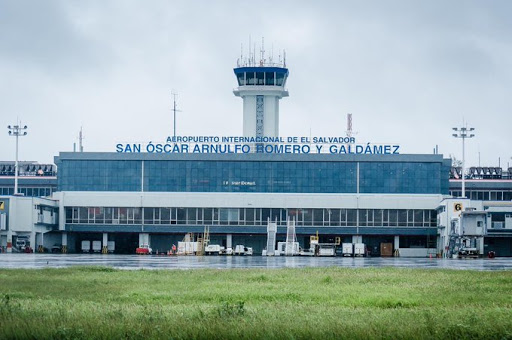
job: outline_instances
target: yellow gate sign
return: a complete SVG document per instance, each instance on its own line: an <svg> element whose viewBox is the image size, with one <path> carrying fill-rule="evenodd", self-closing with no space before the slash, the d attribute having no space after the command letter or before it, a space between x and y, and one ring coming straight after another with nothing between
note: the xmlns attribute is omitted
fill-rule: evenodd
<svg viewBox="0 0 512 340"><path fill-rule="evenodd" d="M0 210L4 210L5 204L5 202L4 201L0 201Z"/></svg>
<svg viewBox="0 0 512 340"><path fill-rule="evenodd" d="M454 206L454 211L457 212L462 211L463 207L462 203L455 203Z"/></svg>

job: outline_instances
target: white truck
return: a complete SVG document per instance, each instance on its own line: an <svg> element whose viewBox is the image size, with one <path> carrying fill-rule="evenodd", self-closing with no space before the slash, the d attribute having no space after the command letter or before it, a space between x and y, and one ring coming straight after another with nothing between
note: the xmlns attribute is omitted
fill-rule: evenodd
<svg viewBox="0 0 512 340"><path fill-rule="evenodd" d="M253 249L250 247L246 247L243 245L236 245L234 250L233 253L235 255L253 255Z"/></svg>
<svg viewBox="0 0 512 340"><path fill-rule="evenodd" d="M353 252L354 247L352 243L342 243L342 252L343 256L347 256L349 257L353 256L354 252L354 250Z"/></svg>
<svg viewBox="0 0 512 340"><path fill-rule="evenodd" d="M212 245L207 245L204 250L204 253L207 255L219 255L223 253L225 248L219 245L218 245L210 244Z"/></svg>
<svg viewBox="0 0 512 340"><path fill-rule="evenodd" d="M81 249L83 253L89 253L91 248L91 242L88 240L83 240L81 243Z"/></svg>

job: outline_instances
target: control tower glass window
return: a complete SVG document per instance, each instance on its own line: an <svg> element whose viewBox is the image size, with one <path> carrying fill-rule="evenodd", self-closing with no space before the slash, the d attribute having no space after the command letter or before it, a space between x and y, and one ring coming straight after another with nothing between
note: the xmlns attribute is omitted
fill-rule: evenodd
<svg viewBox="0 0 512 340"><path fill-rule="evenodd" d="M265 85L264 80L264 72L257 72L256 75L257 81L257 85Z"/></svg>
<svg viewBox="0 0 512 340"><path fill-rule="evenodd" d="M273 72L266 72L265 75L266 81L265 85L275 86L275 73Z"/></svg>
<svg viewBox="0 0 512 340"><path fill-rule="evenodd" d="M256 85L256 81L255 72L247 72L246 75L246 85Z"/></svg>
<svg viewBox="0 0 512 340"><path fill-rule="evenodd" d="M245 85L245 73L239 73L237 76L238 81L238 85L241 86Z"/></svg>
<svg viewBox="0 0 512 340"><path fill-rule="evenodd" d="M277 73L276 76L276 85L279 86L283 86L284 80L285 75L282 73Z"/></svg>

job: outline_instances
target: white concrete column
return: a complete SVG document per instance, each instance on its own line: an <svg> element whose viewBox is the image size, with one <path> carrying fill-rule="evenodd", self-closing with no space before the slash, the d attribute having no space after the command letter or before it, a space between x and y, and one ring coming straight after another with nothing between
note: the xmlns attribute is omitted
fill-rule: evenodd
<svg viewBox="0 0 512 340"><path fill-rule="evenodd" d="M36 233L33 229L30 234L30 240L29 238L30 246L34 252L37 251L36 246Z"/></svg>
<svg viewBox="0 0 512 340"><path fill-rule="evenodd" d="M484 244L484 237L481 237L477 239L477 248L479 251L480 255L487 256L487 254L484 254L484 249L485 251Z"/></svg>
<svg viewBox="0 0 512 340"><path fill-rule="evenodd" d="M56 198L59 199L59 214L58 216L59 230L65 230L65 225L66 221L65 216L66 218L64 203L64 192L59 192L61 193L56 193L60 195Z"/></svg>
<svg viewBox="0 0 512 340"><path fill-rule="evenodd" d="M226 237L226 248L232 248L232 234L227 234Z"/></svg>
<svg viewBox="0 0 512 340"><path fill-rule="evenodd" d="M139 246L146 245L150 246L150 237L149 233L139 233Z"/></svg>
<svg viewBox="0 0 512 340"><path fill-rule="evenodd" d="M362 236L360 235L353 235L352 238L352 243L354 244L359 243L363 243L362 240Z"/></svg>
<svg viewBox="0 0 512 340"><path fill-rule="evenodd" d="M12 250L12 230L16 228L17 220L16 222L17 217L16 210L16 197L11 197L9 200L9 214L8 216L9 220L7 228L6 243L7 241L6 248L6 252L11 254Z"/></svg>
<svg viewBox="0 0 512 340"><path fill-rule="evenodd" d="M279 134L279 103L278 105L279 98L274 95L265 95L263 101L264 99L264 135L270 137L277 137Z"/></svg>
<svg viewBox="0 0 512 340"><path fill-rule="evenodd" d="M44 233L42 232L38 233L36 233L36 236L37 248L34 248L34 252L42 252L44 247ZM39 242L37 242L37 234L39 234Z"/></svg>
<svg viewBox="0 0 512 340"><path fill-rule="evenodd" d="M68 251L68 237L67 232L63 232L61 235L61 252L63 253L67 253Z"/></svg>
<svg viewBox="0 0 512 340"><path fill-rule="evenodd" d="M256 137L256 95L247 95L242 97L243 99L243 135L247 137Z"/></svg>
<svg viewBox="0 0 512 340"><path fill-rule="evenodd" d="M107 254L108 252L108 233L103 233L102 242L102 252L103 254Z"/></svg>
<svg viewBox="0 0 512 340"><path fill-rule="evenodd" d="M12 231L9 225L9 230L7 230L7 243L6 252L8 253L12 253Z"/></svg>
<svg viewBox="0 0 512 340"><path fill-rule="evenodd" d="M400 236L396 235L394 237L394 247L395 251L397 248L398 250L400 246L399 243L399 237Z"/></svg>

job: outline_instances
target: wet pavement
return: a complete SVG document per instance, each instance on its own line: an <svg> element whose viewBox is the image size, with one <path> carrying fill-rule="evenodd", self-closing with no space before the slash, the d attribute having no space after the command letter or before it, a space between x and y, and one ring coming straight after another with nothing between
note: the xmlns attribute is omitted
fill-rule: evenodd
<svg viewBox="0 0 512 340"><path fill-rule="evenodd" d="M293 268L316 267L345 267L350 268L381 267L429 268L484 271L491 270L512 270L512 258L476 259L396 258L359 258L337 257L277 257L243 256L158 256L80 254L5 254L0 254L0 268L57 268L75 266L105 266L122 269L190 269L207 268L220 269L243 268Z"/></svg>

